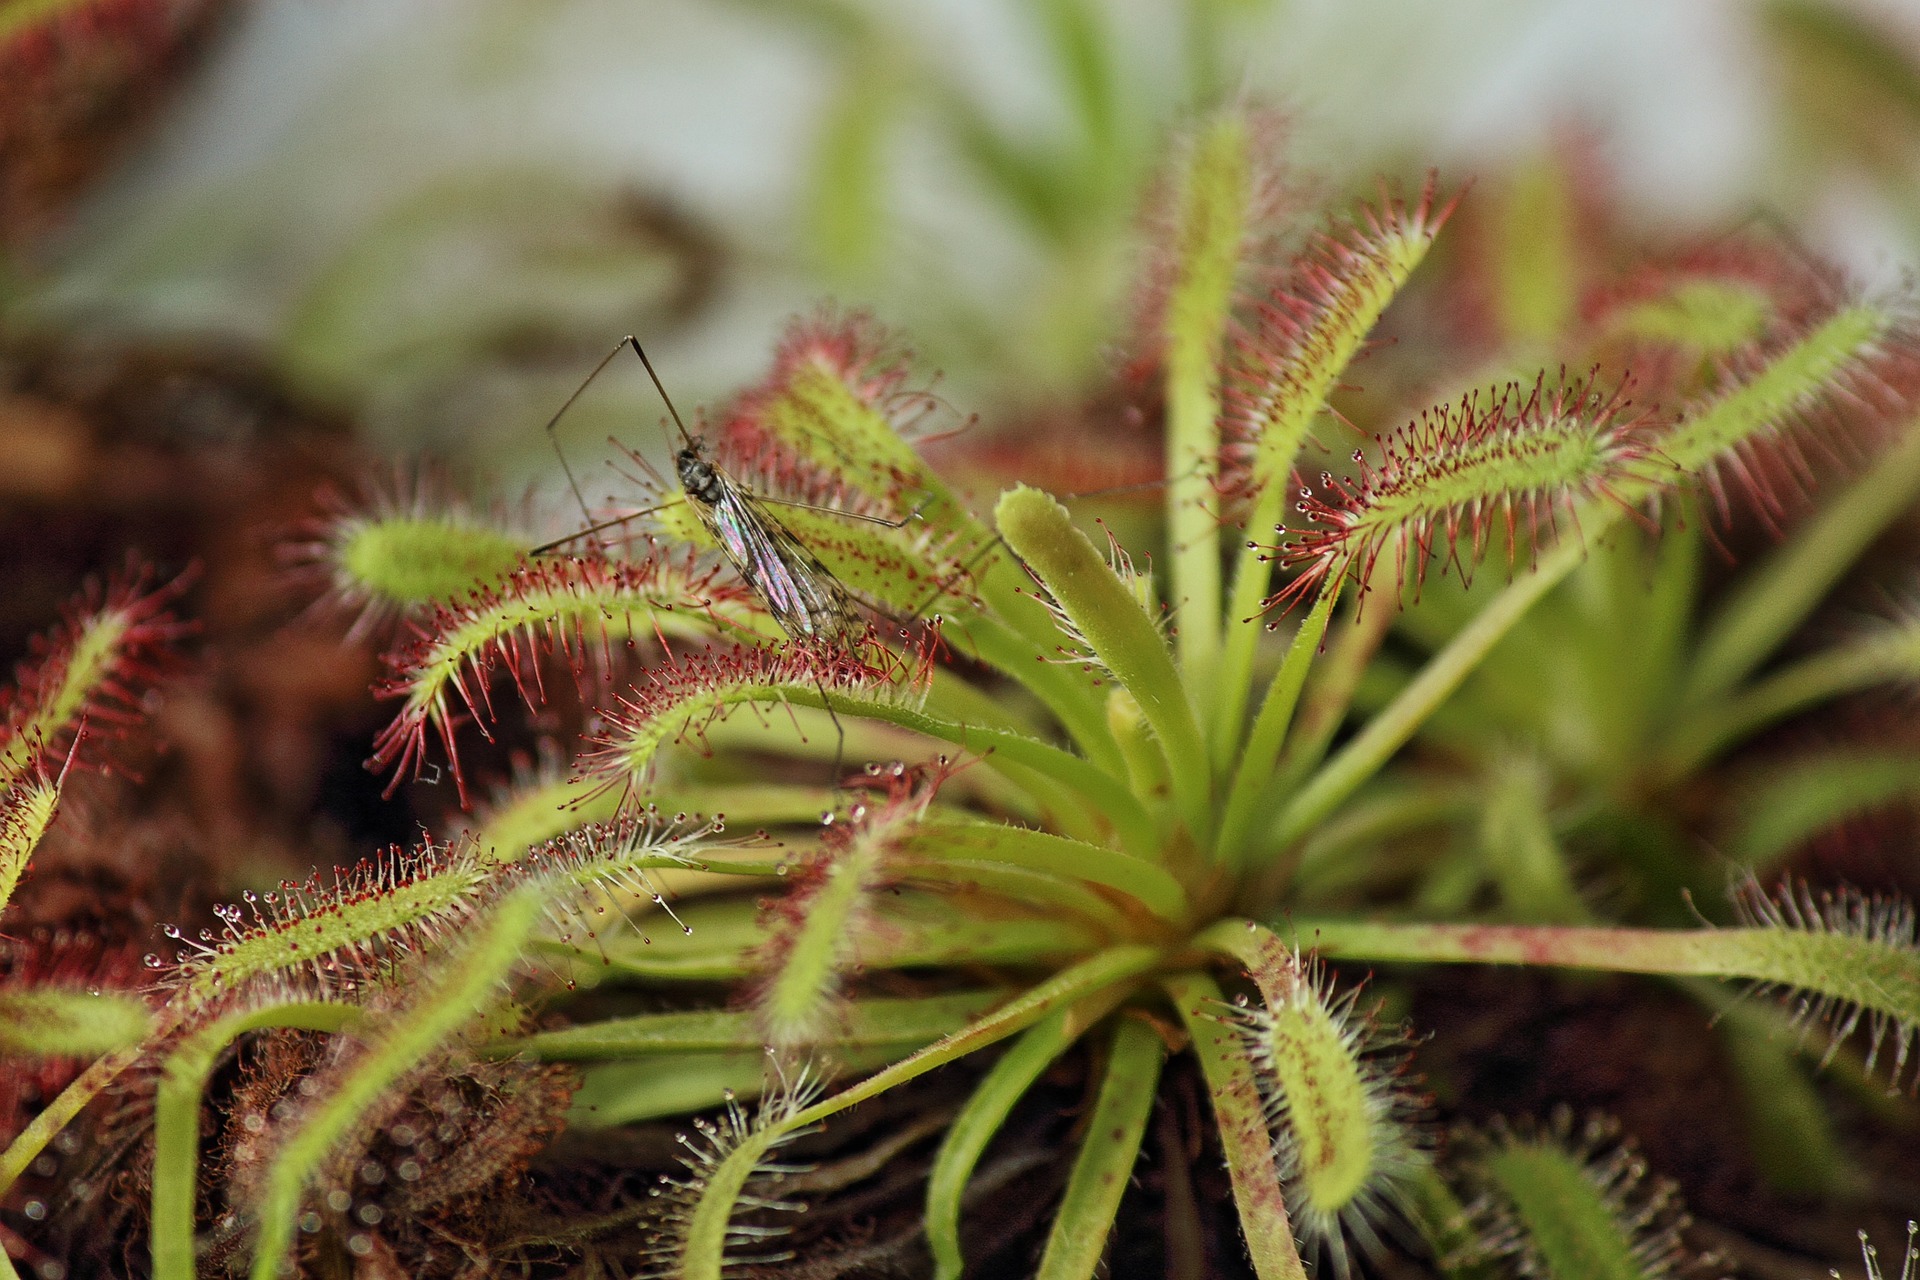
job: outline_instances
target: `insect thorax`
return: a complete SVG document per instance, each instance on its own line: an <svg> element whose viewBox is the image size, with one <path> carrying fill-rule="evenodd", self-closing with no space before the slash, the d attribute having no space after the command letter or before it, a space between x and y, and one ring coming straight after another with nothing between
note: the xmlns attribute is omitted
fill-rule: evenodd
<svg viewBox="0 0 1920 1280"><path fill-rule="evenodd" d="M675 459L677 475L684 491L696 501L710 506L719 503L725 491L725 484L713 466L706 461L696 449L688 448L678 452Z"/></svg>

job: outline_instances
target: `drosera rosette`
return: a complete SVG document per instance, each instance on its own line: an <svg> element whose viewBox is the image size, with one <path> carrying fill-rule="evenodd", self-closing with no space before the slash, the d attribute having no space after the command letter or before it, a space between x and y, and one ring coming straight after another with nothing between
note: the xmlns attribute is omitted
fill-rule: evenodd
<svg viewBox="0 0 1920 1280"><path fill-rule="evenodd" d="M985 1015L779 1122L808 1126L991 1039L1011 1042L957 1118L929 1176L927 1222L936 1275L959 1273L958 1199L985 1144L1047 1064L1095 1029L1128 1080L1157 1078L1160 1060L1106 1016L1131 1001L1167 1000L1201 1062L1256 1273L1301 1275L1295 1220L1329 1237L1370 1230L1367 1206L1398 1201L1418 1179L1419 1126L1390 1069L1336 1029L1352 1005L1309 982L1292 994L1262 992L1268 1010L1315 1010L1313 1046L1377 1088L1343 1091L1374 1106L1288 1094L1283 1066L1305 1050L1293 1041L1249 1062L1241 1024L1223 1023L1207 952L1259 969L1277 959L1244 950L1249 928L1230 908L1262 914L1284 905L1290 847L1343 808L1523 615L1619 526L1651 530L1650 509L1700 477L1731 446L1720 431L1736 418L1742 441L1802 412L1839 367L1795 342L1782 342L1699 415L1629 405L1620 380L1543 375L1500 397L1437 409L1407 430L1441 456L1430 466L1403 448L1388 486L1353 490L1349 507L1373 541L1368 556L1339 547L1301 593L1313 600L1260 702L1200 674L1231 645L1257 656L1269 562L1242 556L1247 609L1230 609L1220 580L1181 537L1150 594L1128 548L1102 553L1049 494L1019 487L1000 499L994 521L1021 574L1004 593L985 569L970 607L946 612L947 635L998 633L1032 642L1024 662L988 661L1039 698L1073 746L1062 750L967 669L936 665L925 705L908 712L824 682L807 701L850 721L878 720L986 755L984 765L1033 795L1033 828L932 803L901 837L915 857L862 841L859 824L820 873L791 878L792 900L754 913L710 904L729 941L709 951L678 973L732 974L768 1000L805 1015L758 1032L832 1053L855 1024L870 1037L877 1003L845 983L844 955L882 954L878 887L909 888L936 864L965 878L969 906L1046 894L1106 939L1020 993L1017 982ZM1334 732L1353 700L1353 674L1307 684L1318 653L1336 604L1441 564L1464 578L1495 540L1507 543L1509 585L1467 634L1344 743ZM1206 443L1199 467L1170 465L1169 513L1208 500L1189 481L1218 472L1220 443L1216 381L1247 214L1244 132L1226 123L1194 149L1186 209L1196 222L1180 253L1225 255L1172 270L1163 323L1195 325L1177 341L1216 352L1210 367L1169 359L1169 402ZM1402 952L1392 927L1313 921L1301 941L1365 960L1507 959L1567 963L1735 977L1771 967L1773 939L1605 930L1520 931L1485 955L1428 924ZM891 502L904 475L917 505L939 490L886 428L870 388L818 353L782 365L754 426L848 487ZM1404 221L1405 249L1366 281L1350 275L1357 308L1297 312L1347 330L1304 409L1279 387L1272 422L1310 423L1379 311L1379 280L1404 276L1425 249L1425 215ZM542 1051L590 1053L598 1062L625 1045L733 1046L751 1022L699 1023L679 1013L539 1036ZM1311 1187L1309 1144L1275 1144L1277 1098L1349 1116L1349 1157ZM709 1229L676 1237L683 1274L713 1276L728 1270L726 1179L716 1177L694 1213ZM1135 1147L1088 1143L1078 1155L1066 1202L1112 1219L1092 1186L1129 1162ZM1089 1266L1084 1220L1059 1221L1046 1256ZM657 1094L640 1085L624 1100L613 1085L594 1095L604 1114L656 1115ZM1284 484L1305 433L1271 462L1272 480ZM664 956L626 971L666 980L675 965ZM1171 604L1179 634L1165 635L1160 598ZM1008 601L1038 599L1043 611L1015 615Z"/></svg>
<svg viewBox="0 0 1920 1280"><path fill-rule="evenodd" d="M1311 1256L1342 1274L1408 1222L1442 1253L1445 1235L1413 1208L1435 1185L1406 1042L1376 1025L1318 965L1509 963L1777 986L1848 1031L1877 1019L1903 1045L1920 1015L1920 957L1890 909L1858 929L1763 920L1742 928L1612 926L1588 909L1484 921L1462 900L1392 889L1367 839L1340 850L1372 898L1304 894L1300 863L1317 836L1368 815L1390 773L1426 764L1424 733L1522 638L1530 654L1566 653L1523 629L1623 546L1653 545L1680 504L1764 481L1765 453L1829 416L1861 415L1869 475L1916 448L1898 372L1912 345L1901 304L1839 296L1754 338L1654 405L1632 402L1633 370L1586 359L1518 372L1492 393L1399 411L1358 478L1322 489L1315 528L1288 535L1291 575L1278 581L1269 538L1321 413L1444 222L1436 196L1355 216L1291 270L1273 270L1266 132L1232 110L1202 119L1167 181L1159 301L1148 316L1165 414L1165 542L1089 538L1062 500L1027 482L976 516L908 438L926 425L903 359L864 321L817 315L793 329L768 380L720 414L709 457L825 511L795 512L789 533L871 615L837 647L792 638L754 583L720 567L697 512L671 505L585 555L545 557L484 577L415 616L390 691L406 702L384 759L411 767L520 700L538 707L554 668L580 669L595 644L635 654L585 691L592 726L471 837L404 867L313 890L182 963L167 1011L208 1064L235 1038L285 1023L362 1039L323 1080L256 1197L255 1273L279 1267L333 1142L453 1039L479 1033L483 1055L582 1064L567 1123L589 1150L619 1152L604 1129L739 1107L704 1139L642 1265L662 1275L709 1280L777 1264L751 1208L781 1202L781 1144L901 1085L959 1092L924 1179L925 1272L951 1280L980 1265L962 1228L992 1144L1065 1054L1079 1056L1092 1119L1063 1143L1064 1192L1031 1256L1044 1280L1088 1280L1116 1234L1155 1224L1177 1274L1206 1268L1201 1210L1170 1194L1157 1217L1124 1208L1156 1098L1200 1100L1252 1272L1263 1280L1304 1280ZM1764 568L1722 643L1738 690L1835 578L1824 560L1805 573ZM161 1280L191 1274L197 1153L170 1136L154 1191ZM674 925L648 929L661 874L694 868L738 884L673 905ZM539 1029L470 1032L509 978L542 1001ZM778 834L725 848L712 821L651 815L717 813ZM168 1134L195 1134L204 1089L169 1091ZM1531 729L1501 738L1501 751L1554 763L1555 742ZM1859 500L1883 527L1915 494L1892 483ZM686 567L666 595L616 600L621 583ZM311 1267L353 1265L351 1243L307 1241ZM1502 804L1547 808L1558 790L1506 786ZM1498 824L1471 822L1459 848L1478 858ZM830 1214L838 1191L809 1196L808 1214ZM1228 532L1223 508L1265 525ZM981 1071L934 1073L978 1053ZM1557 838L1552 812L1523 828ZM818 779L830 757L853 777Z"/></svg>

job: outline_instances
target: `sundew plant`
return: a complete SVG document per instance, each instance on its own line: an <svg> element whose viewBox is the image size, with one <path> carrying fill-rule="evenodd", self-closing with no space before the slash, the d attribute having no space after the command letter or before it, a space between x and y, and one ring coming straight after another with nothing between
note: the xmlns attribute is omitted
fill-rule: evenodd
<svg viewBox="0 0 1920 1280"><path fill-rule="evenodd" d="M0 1157L0 1185L44 1167L50 1144L113 1084L118 1158L136 1163L153 1275L340 1273L365 1261L437 1275L455 1238L500 1266L602 1267L705 1280L803 1267L783 1233L916 1142L931 1142L916 1258L941 1278L967 1272L968 1187L996 1134L1061 1059L1087 1062L1088 1094L1032 1271L1051 1280L1098 1275L1165 1080L1195 1074L1251 1271L1263 1280L1349 1272L1383 1247L1420 1247L1449 1274L1661 1277L1688 1263L1677 1206L1605 1120L1524 1116L1440 1143L1416 1079L1416 1043L1325 963L1507 964L1659 975L1700 991L1782 991L1792 1021L1863 1039L1864 1069L1906 1086L1920 1013L1914 909L1849 889L1740 882L1733 923L1683 913L1690 872L1641 877L1642 899L1599 907L1585 897L1568 850L1608 857L1609 815L1659 814L1676 789L1768 723L1835 697L1920 676L1920 629L1904 607L1824 648L1780 656L1833 584L1920 489L1908 306L1762 254L1703 254L1610 291L1533 349L1533 366L1452 370L1402 426L1365 440L1328 405L1454 211L1432 185L1411 202L1385 197L1282 253L1262 125L1229 111L1198 124L1169 168L1154 218L1139 358L1164 426L1163 542L1099 545L1055 493L1019 483L976 512L919 449L946 411L911 386L908 360L869 320L824 312L794 325L766 381L709 417L698 452L793 543L786 566L851 612L802 628L767 561L719 545L740 533L634 454L632 490L560 545L422 490L341 513L309 549L367 631L396 631L384 690L397 710L371 761L399 781L424 769L479 801L475 746L506 731L515 700L550 718L570 687L593 704L586 731L488 803L464 833L223 908L223 928L175 938L138 996L17 982L2 998L36 1029L8 1049L89 1061ZM50 821L82 729L133 680L155 611L126 592L76 616L7 708L3 885L12 886ZM695 1115L681 1172L632 1204L557 1223L490 1209L553 1132ZM869 1155L814 1167L802 1152L886 1093L979 1054L960 1105L868 1133ZM1785 529L1773 551L1710 598L1697 586L1702 550L1738 511L1763 511ZM1624 676L1592 689L1590 732L1517 695L1551 659ZM1203 1275L1208 1256L1191 1184L1158 1208L1175 1274ZM1837 782L1780 822L1826 821L1872 799ZM595 1238L638 1226L643 1241L613 1261ZM1597 599L1614 629L1577 626Z"/></svg>

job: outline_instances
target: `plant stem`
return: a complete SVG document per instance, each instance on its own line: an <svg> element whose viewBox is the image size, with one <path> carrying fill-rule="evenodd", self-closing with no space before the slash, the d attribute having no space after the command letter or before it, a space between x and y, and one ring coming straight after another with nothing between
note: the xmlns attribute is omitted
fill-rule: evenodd
<svg viewBox="0 0 1920 1280"><path fill-rule="evenodd" d="M1873 539L1920 494L1920 422L1908 425L1901 440L1846 490L1828 504L1735 590L1702 637L1688 675L1682 701L1695 705L1731 688L1753 671L1806 616Z"/></svg>
<svg viewBox="0 0 1920 1280"><path fill-rule="evenodd" d="M1214 695L1221 622L1220 526L1213 480L1219 447L1220 355L1228 324L1249 203L1248 135L1244 117L1229 110L1216 116L1198 131L1181 188L1174 278L1166 304L1163 332L1166 378L1168 508L1172 594L1179 629L1177 646L1188 691L1200 705L1208 705Z"/></svg>
<svg viewBox="0 0 1920 1280"><path fill-rule="evenodd" d="M1666 781L1682 778L1731 744L1772 722L1819 702L1882 683L1915 677L1920 645L1907 627L1850 645L1817 653L1769 676L1751 688L1715 706L1703 707L1682 721L1684 727L1664 754L1656 775Z"/></svg>
<svg viewBox="0 0 1920 1280"><path fill-rule="evenodd" d="M1422 668L1418 675L1296 794L1280 816L1275 842L1284 849L1307 834L1384 765L1387 760L1456 689L1528 610L1577 566L1585 555L1586 540L1600 537L1622 515L1618 509L1590 507L1581 514L1584 537L1568 537L1544 553L1530 572L1511 584Z"/></svg>
<svg viewBox="0 0 1920 1280"><path fill-rule="evenodd" d="M1211 727L1216 773L1223 773L1232 760L1239 739L1251 689L1253 661L1264 626L1258 615L1273 574L1263 552L1248 544L1239 550L1225 618L1218 692ZM1245 526L1249 536L1265 537L1279 521L1287 488L1282 483L1268 483L1257 496Z"/></svg>
<svg viewBox="0 0 1920 1280"><path fill-rule="evenodd" d="M1215 1122L1221 1139L1245 1242L1258 1280L1306 1280L1306 1273L1294 1242L1264 1107L1245 1049L1236 1031L1216 1015L1224 1000L1217 984L1207 974L1195 972L1170 976L1161 980L1190 1033L1211 1096Z"/></svg>
<svg viewBox="0 0 1920 1280"><path fill-rule="evenodd" d="M393 1019L336 1091L315 1104L280 1147L266 1174L258 1204L259 1232L250 1273L252 1280L275 1280L292 1247L302 1198L310 1174L353 1126L369 1105L496 998L499 986L544 912L543 896L537 886L528 886L500 902L486 926L461 953L447 958L433 975L414 985L405 1019Z"/></svg>
<svg viewBox="0 0 1920 1280"><path fill-rule="evenodd" d="M302 1002L238 1012L216 1020L185 1038L168 1058L155 1094L151 1240L154 1280L195 1280L194 1221L200 1130L200 1111L205 1084L225 1048L242 1033L269 1027L289 1027L338 1033L360 1015L357 1006L319 1002Z"/></svg>
<svg viewBox="0 0 1920 1280"><path fill-rule="evenodd" d="M67 1086L56 1098L29 1123L0 1156L0 1195L7 1191L53 1138L100 1092L141 1056L144 1046L133 1046L106 1054L96 1060Z"/></svg>
<svg viewBox="0 0 1920 1280"><path fill-rule="evenodd" d="M1338 579L1332 579L1323 589L1295 635L1261 705L1230 788L1215 854L1223 862L1236 863L1244 852L1264 792L1268 788L1307 675L1324 636L1340 591Z"/></svg>
<svg viewBox="0 0 1920 1280"><path fill-rule="evenodd" d="M815 1125L848 1108L876 1096L958 1058L987 1047L1026 1029L1060 1008L1092 1000L1091 1016L1081 1019L1081 1026L1104 1016L1113 1007L1107 989L1126 983L1157 964L1164 953L1148 946L1119 946L1099 953L1053 976L959 1031L832 1096L786 1115L770 1128L755 1132L753 1143L740 1148L713 1170L688 1225L677 1274L692 1280L720 1280L724 1270L727 1229L738 1193L762 1154L779 1136Z"/></svg>

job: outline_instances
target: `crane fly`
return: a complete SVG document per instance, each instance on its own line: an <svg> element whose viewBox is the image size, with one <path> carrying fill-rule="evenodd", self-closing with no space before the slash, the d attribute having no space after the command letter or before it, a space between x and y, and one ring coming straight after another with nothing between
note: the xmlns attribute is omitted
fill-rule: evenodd
<svg viewBox="0 0 1920 1280"><path fill-rule="evenodd" d="M749 491L706 455L705 441L689 431L637 338L627 334L548 421L546 431L582 511L587 512L583 494L554 432L561 418L598 375L627 347L638 357L666 407L681 440L673 462L683 496L730 566L762 603L787 637L797 643L855 647L871 632L851 592L767 507L771 501L898 529L919 513L898 521L806 503L761 498ZM534 549L539 554L672 505L663 503L598 523ZM837 735L833 774L839 776L846 735L822 681L815 677L821 704Z"/></svg>
<svg viewBox="0 0 1920 1280"><path fill-rule="evenodd" d="M768 500L750 492L707 455L705 441L689 432L637 338L629 334L608 354L546 425L575 496L585 510L584 497L554 435L556 424L584 390L622 350L630 348L643 364L679 433L681 447L675 452L674 467L684 498L734 571L764 604L780 629L795 641L851 644L866 630L857 603L844 585L768 508ZM599 523L534 549L536 555L660 509L665 503ZM894 527L906 523L804 503L786 504Z"/></svg>

